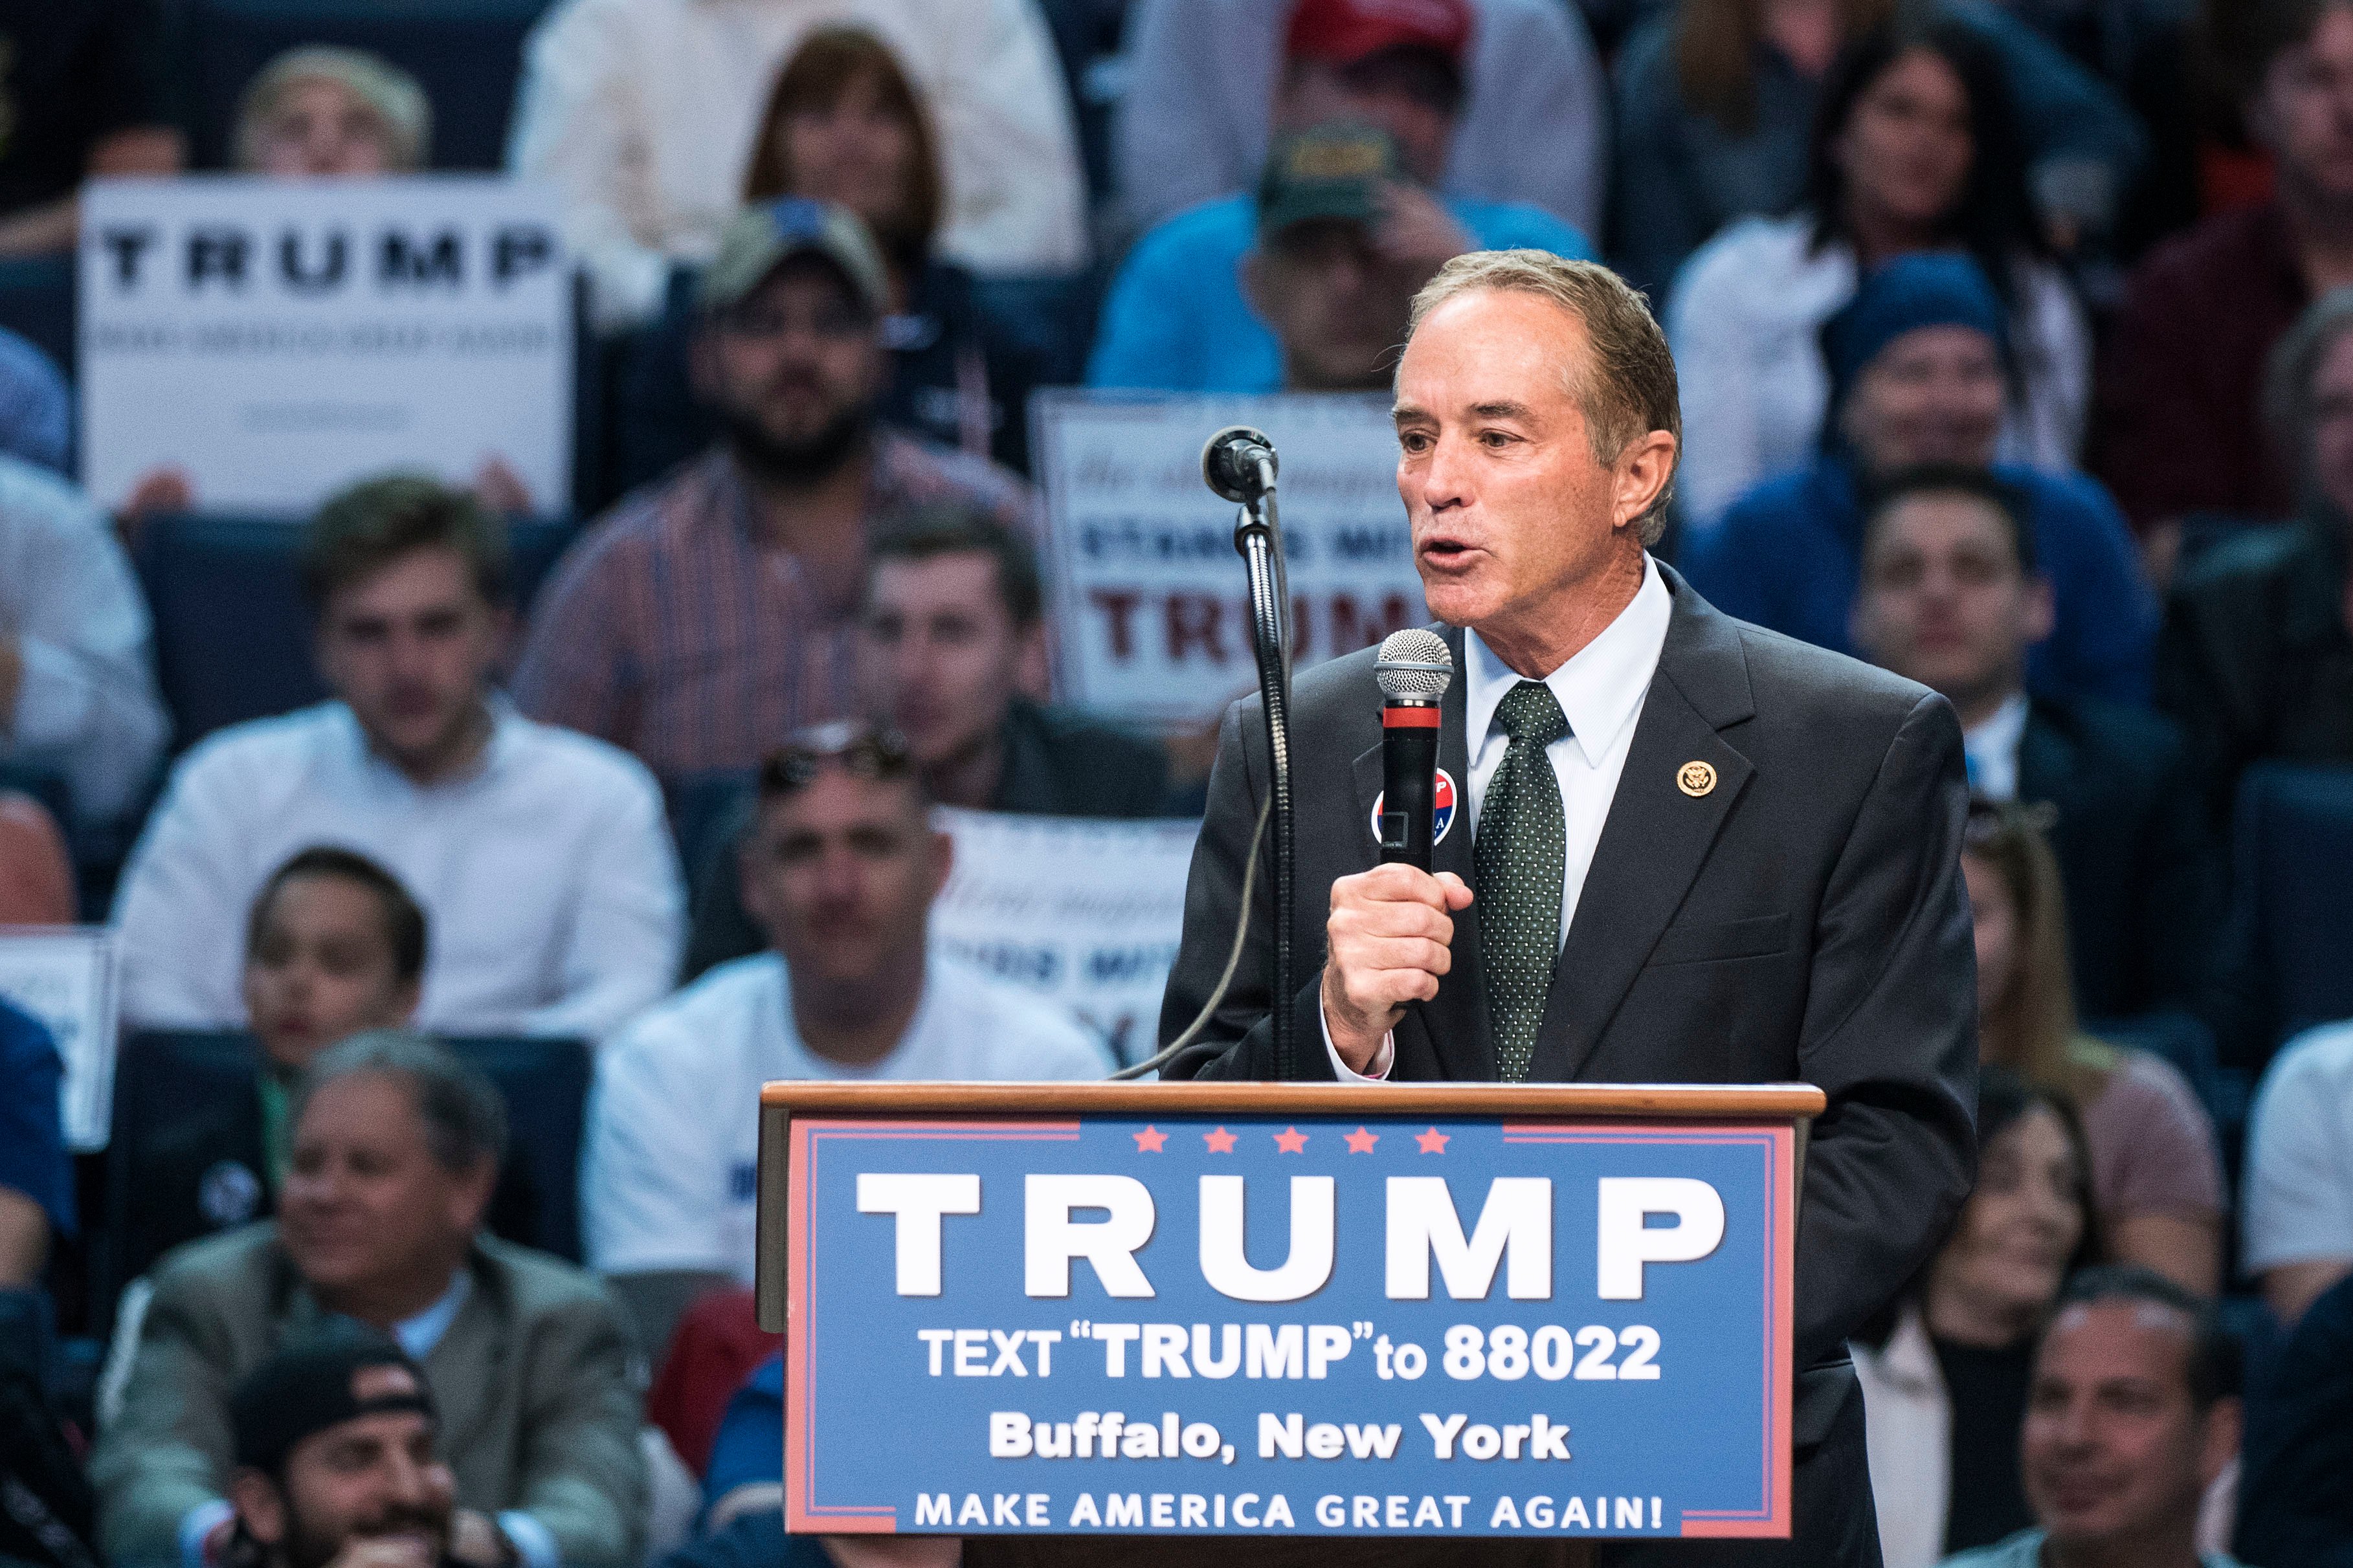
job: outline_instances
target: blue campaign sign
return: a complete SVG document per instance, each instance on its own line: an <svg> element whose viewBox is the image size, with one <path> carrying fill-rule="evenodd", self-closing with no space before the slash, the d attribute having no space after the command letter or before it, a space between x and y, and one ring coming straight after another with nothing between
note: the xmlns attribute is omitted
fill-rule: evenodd
<svg viewBox="0 0 2353 1568"><path fill-rule="evenodd" d="M787 1145L786 1526L815 1532L1786 1536L1788 1531L1790 1278L1794 1224L1794 1134L1788 1123L1229 1115L1049 1119L793 1115Z"/></svg>

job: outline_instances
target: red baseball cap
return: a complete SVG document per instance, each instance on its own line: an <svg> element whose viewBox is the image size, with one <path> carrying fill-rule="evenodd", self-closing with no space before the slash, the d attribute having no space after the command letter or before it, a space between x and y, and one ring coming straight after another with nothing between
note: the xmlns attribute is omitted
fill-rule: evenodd
<svg viewBox="0 0 2353 1568"><path fill-rule="evenodd" d="M1285 47L1290 56L1352 65L1385 49L1411 46L1437 51L1459 65L1472 26L1469 0L1299 0L1291 20Z"/></svg>

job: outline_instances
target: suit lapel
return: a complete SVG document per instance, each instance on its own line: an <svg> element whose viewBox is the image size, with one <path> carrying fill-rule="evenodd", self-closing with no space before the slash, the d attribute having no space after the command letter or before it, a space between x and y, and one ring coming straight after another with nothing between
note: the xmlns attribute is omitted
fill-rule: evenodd
<svg viewBox="0 0 2353 1568"><path fill-rule="evenodd" d="M1440 984L1438 997L1412 1009L1430 1034L1444 1079L1482 1081L1495 1077L1493 1048L1479 951L1478 910L1476 905L1455 915L1451 968ZM1470 805L1470 755L1467 738L1467 679L1463 673L1463 635L1460 629L1440 626L1454 658L1456 675L1441 701L1441 722L1438 766L1454 781L1456 802L1452 826L1433 849L1432 871L1453 873L1475 888ZM1353 766L1358 821L1363 825L1370 847L1372 809L1383 787L1383 749L1377 743L1356 758ZM1377 863L1377 849L1366 856L1366 865Z"/></svg>
<svg viewBox="0 0 2353 1568"><path fill-rule="evenodd" d="M2017 765L2016 797L2023 803L2048 801L2059 806L2063 821L2072 802L2069 798L2075 773L2073 739L2056 724L2041 700L2030 701L2028 718L2021 735Z"/></svg>
<svg viewBox="0 0 2353 1568"><path fill-rule="evenodd" d="M1566 942L1557 959L1529 1074L1533 1080L1573 1079L1590 1058L1624 996L1680 906L1755 769L1718 731L1751 715L1745 656L1731 622L1707 606L1669 569L1661 567L1675 596L1675 611ZM1713 785L1695 796L1678 784L1683 768L1704 763L1714 773Z"/></svg>

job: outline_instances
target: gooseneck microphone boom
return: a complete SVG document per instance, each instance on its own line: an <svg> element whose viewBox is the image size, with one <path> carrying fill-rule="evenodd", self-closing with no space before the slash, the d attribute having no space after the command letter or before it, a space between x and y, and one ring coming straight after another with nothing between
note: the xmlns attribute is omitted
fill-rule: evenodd
<svg viewBox="0 0 2353 1568"><path fill-rule="evenodd" d="M1451 652L1440 636L1421 627L1393 632L1380 646L1374 671L1383 696L1383 794L1378 822L1379 860L1410 864L1426 872L1431 869L1440 702L1452 679Z"/></svg>

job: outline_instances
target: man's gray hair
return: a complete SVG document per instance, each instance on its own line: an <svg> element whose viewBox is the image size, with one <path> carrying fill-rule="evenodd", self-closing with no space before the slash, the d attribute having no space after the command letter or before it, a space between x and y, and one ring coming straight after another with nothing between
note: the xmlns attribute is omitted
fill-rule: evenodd
<svg viewBox="0 0 2353 1568"><path fill-rule="evenodd" d="M290 1100L289 1123L298 1128L310 1100L327 1084L357 1075L378 1074L406 1079L423 1125L427 1145L436 1162L453 1174L471 1173L487 1158L495 1169L503 1160L509 1137L505 1100L486 1075L442 1043L412 1030L386 1029L362 1033L328 1048L313 1058L296 1083Z"/></svg>
<svg viewBox="0 0 2353 1568"><path fill-rule="evenodd" d="M2310 304L2274 348L2266 363L2263 405L2265 423L2279 458L2290 464L2299 487L2309 488L2312 458L2311 441L2318 413L2314 384L2322 362L2353 324L2353 285L2335 289Z"/></svg>
<svg viewBox="0 0 2353 1568"><path fill-rule="evenodd" d="M248 170L259 165L261 137L284 92L304 79L323 79L339 84L367 106L385 128L390 173L410 173L425 167L430 154L432 112L429 97L415 77L381 57L363 50L327 45L308 45L288 49L272 59L247 86L240 97L234 136L237 163Z"/></svg>
<svg viewBox="0 0 2353 1568"><path fill-rule="evenodd" d="M1584 414L1596 462L1612 466L1630 444L1656 430L1675 436L1680 464L1681 422L1676 371L1667 342L1643 295L1606 267L1533 248L1468 252L1451 260L1417 293L1411 304L1408 340L1430 312L1455 296L1479 289L1528 293L1550 300L1580 321L1591 347L1589 367L1572 363L1562 367L1567 388ZM1673 489L1673 473L1636 526L1642 544L1654 545L1663 534Z"/></svg>

